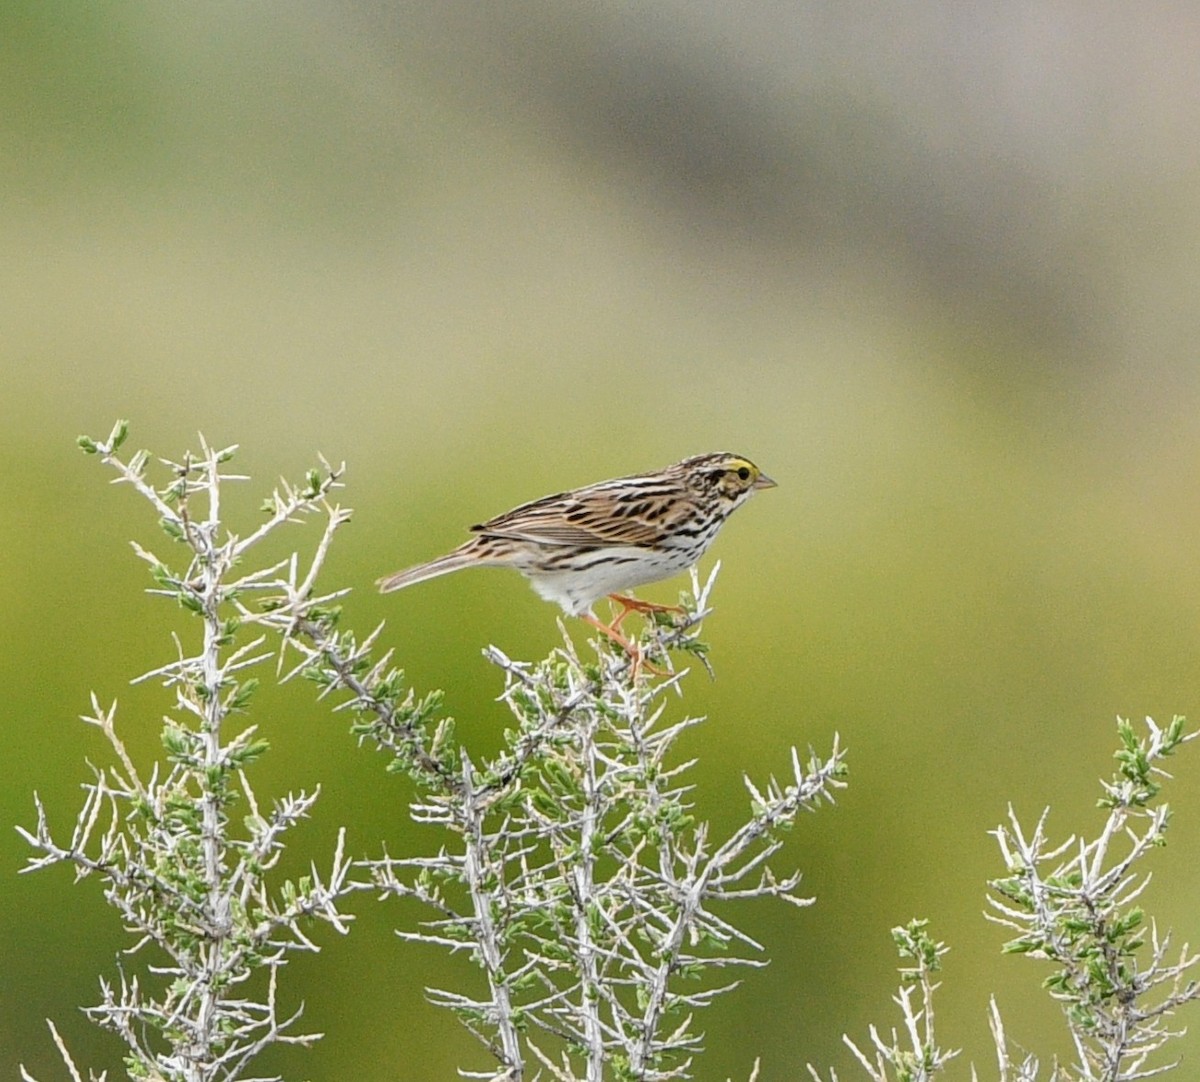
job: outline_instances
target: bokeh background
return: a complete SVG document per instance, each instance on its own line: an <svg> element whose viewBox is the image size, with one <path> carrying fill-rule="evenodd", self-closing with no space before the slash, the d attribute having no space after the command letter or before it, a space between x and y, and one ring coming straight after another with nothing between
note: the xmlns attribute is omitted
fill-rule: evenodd
<svg viewBox="0 0 1200 1082"><path fill-rule="evenodd" d="M814 908L752 904L742 916L773 962L710 1011L698 1079L745 1078L761 1053L763 1082L798 1078L808 1059L856 1078L839 1034L893 1021L891 926L924 914L951 945L939 1018L942 1041L989 1071L985 1002L996 991L1014 1037L1044 1055L1067 1050L1037 963L999 956L1004 933L982 919L984 881L1001 870L989 836L1010 799L1030 821L1049 803L1058 833L1093 829L1097 777L1109 774L1115 716L1193 714L1200 661L1199 440L1200 12L1191 5L814 0L438 3L11 0L0 9L0 401L4 763L0 823L31 825L33 788L65 830L100 741L76 720L92 690L121 702L119 720L136 755L155 756L164 693L127 680L172 656L171 629L192 630L172 607L139 592L148 582L125 542L156 539L149 510L73 446L128 415L134 444L171 456L207 437L240 444L251 483L229 514L244 526L277 474L299 475L320 453L349 462L347 502L358 511L331 558L327 584L354 586L346 618L364 629L380 618L417 688L441 687L473 748L495 748L504 718L481 646L538 657L556 641L555 614L515 576L481 571L379 599L373 578L456 545L466 524L543 493L718 448L749 454L780 483L734 518L715 549L725 564L708 630L719 678L692 677L684 707L711 716L682 749L697 756L698 811L726 829L746 811L739 775L785 771L790 744L826 749L837 731L850 749L851 787L837 809L803 821L779 864L803 868ZM283 1050L259 1065L292 1078L426 1080L487 1063L453 1021L423 1003L422 986L459 981L466 969L391 936L404 913L361 897L354 933L293 964L284 993L326 1037L313 1051ZM17 878L26 851L5 827L0 958L0 1075L63 1078L42 1019L55 1018L81 1063L121 1076L118 1046L79 1015L127 943L92 880L75 889L65 869ZM256 774L263 797L320 781L325 795L296 842L307 855L347 823L356 853L406 847L405 788L302 688L265 698L257 719L275 748ZM1176 825L1146 902L1185 939L1200 932L1200 766L1192 749L1180 759ZM1187 1039L1184 1075L1200 1073L1200 1042Z"/></svg>

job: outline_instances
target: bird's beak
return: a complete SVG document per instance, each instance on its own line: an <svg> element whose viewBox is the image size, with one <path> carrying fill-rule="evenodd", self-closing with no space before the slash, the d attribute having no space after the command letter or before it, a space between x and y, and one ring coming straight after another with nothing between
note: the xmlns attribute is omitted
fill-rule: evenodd
<svg viewBox="0 0 1200 1082"><path fill-rule="evenodd" d="M754 489L765 489L777 487L777 483L767 475L760 473L752 487Z"/></svg>

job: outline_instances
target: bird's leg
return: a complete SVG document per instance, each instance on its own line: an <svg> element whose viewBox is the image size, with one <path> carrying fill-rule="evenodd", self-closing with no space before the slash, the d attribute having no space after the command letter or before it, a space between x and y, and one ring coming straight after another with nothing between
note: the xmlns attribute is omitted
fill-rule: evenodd
<svg viewBox="0 0 1200 1082"><path fill-rule="evenodd" d="M589 612L581 614L580 618L595 628L622 648L631 660L632 674L635 681L642 668L656 676L666 675L664 671L645 660L644 652L638 644L632 642L619 632L618 627L620 620L630 610L626 610L611 624L605 624Z"/></svg>
<svg viewBox="0 0 1200 1082"><path fill-rule="evenodd" d="M608 598L622 608L609 627L616 629L624 619L632 610L644 615L656 613L672 613L682 615L687 611L680 605L667 605L645 601L628 595L610 594Z"/></svg>
<svg viewBox="0 0 1200 1082"><path fill-rule="evenodd" d="M594 627L625 650L631 657L639 652L638 647L622 635L618 629L619 620L609 624L605 624L589 612L581 614L580 618Z"/></svg>
<svg viewBox="0 0 1200 1082"><path fill-rule="evenodd" d="M619 631L620 625L630 612L637 612L644 615L662 612L683 614L687 611L680 605L667 605L645 601L628 595L609 594L607 598L620 607L620 611L606 626L594 617L587 616L583 617L625 649L632 662L634 680L643 667L654 676L665 676L667 672L646 661L642 649L625 638Z"/></svg>

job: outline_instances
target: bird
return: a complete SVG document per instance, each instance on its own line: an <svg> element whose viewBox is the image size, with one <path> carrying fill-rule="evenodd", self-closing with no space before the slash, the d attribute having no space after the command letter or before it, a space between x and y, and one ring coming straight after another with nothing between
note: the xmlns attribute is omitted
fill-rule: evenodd
<svg viewBox="0 0 1200 1082"><path fill-rule="evenodd" d="M469 528L474 536L446 555L378 579L379 591L388 593L470 567L497 566L518 570L542 599L557 603L569 615L579 617L629 649L617 628L628 612L678 611L677 607L652 604L627 595L632 588L671 577L697 564L731 514L756 492L777 485L748 458L726 451L696 455L659 470L617 478L542 497ZM607 625L595 617L591 607L605 595L622 607L620 615Z"/></svg>

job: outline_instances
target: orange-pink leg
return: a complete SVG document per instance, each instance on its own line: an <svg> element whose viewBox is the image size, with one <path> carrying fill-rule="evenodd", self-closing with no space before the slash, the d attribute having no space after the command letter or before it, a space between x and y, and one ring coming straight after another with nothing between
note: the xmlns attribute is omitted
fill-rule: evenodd
<svg viewBox="0 0 1200 1082"><path fill-rule="evenodd" d="M629 657L632 665L632 673L634 681L643 667L654 676L666 675L664 671L645 660L643 650L620 633L618 627L620 620L631 610L626 610L608 626L590 613L581 614L581 618L620 646Z"/></svg>
<svg viewBox="0 0 1200 1082"><path fill-rule="evenodd" d="M667 605L644 601L631 596L616 594L609 594L608 598L622 608L609 627L616 629L630 612L635 611L644 615L656 613L669 613L683 614L686 610L680 605Z"/></svg>
<svg viewBox="0 0 1200 1082"><path fill-rule="evenodd" d="M631 657L639 652L638 647L621 634L618 629L619 620L607 625L590 613L583 613L581 618L601 632L610 639L622 647Z"/></svg>

